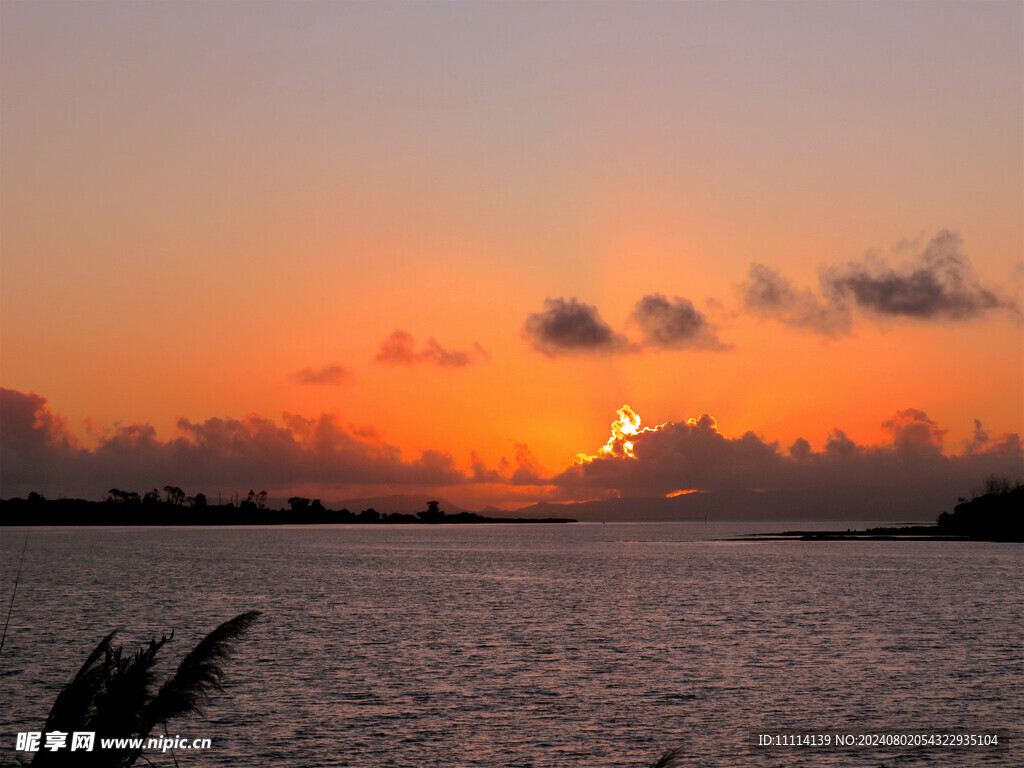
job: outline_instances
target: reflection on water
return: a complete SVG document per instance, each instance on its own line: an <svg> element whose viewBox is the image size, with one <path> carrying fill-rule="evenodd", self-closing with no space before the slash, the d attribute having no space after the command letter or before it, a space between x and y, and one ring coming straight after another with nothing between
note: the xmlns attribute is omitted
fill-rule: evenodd
<svg viewBox="0 0 1024 768"><path fill-rule="evenodd" d="M174 628L178 654L223 620L252 608L264 611L226 672L227 694L214 701L207 720L176 724L182 736L213 738L211 752L176 755L181 765L344 766L641 766L667 747L683 744L693 766L1001 766L1022 764L1021 546L970 542L727 542L706 540L754 530L751 525L608 525L561 526L363 527L272 529L33 529L0 669L0 754L10 759L16 730L39 729L56 692L110 627L124 627L121 642L139 643ZM782 729L821 732L997 732L1017 736L1017 745L997 750L933 750L763 751L751 746L751 734ZM8 600L22 544L21 532L3 531L2 598ZM167 756L150 755L155 765L174 765Z"/></svg>

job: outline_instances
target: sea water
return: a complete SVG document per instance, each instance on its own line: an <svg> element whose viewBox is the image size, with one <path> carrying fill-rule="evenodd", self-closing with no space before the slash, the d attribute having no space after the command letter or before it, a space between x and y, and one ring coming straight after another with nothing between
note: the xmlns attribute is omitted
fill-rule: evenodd
<svg viewBox="0 0 1024 768"><path fill-rule="evenodd" d="M145 753L155 766L326 766L606 768L648 765L667 748L682 747L682 766L1024 766L1024 666L1022 662L1024 551L1020 544L920 541L726 541L768 525L640 524L277 527L269 528L35 528L30 531L0 668L0 758L12 763L17 731L41 730L53 698L107 631L120 627L119 642L131 648L172 630L176 634L160 653L164 674L205 634L225 619L249 610L263 611L260 621L241 639L205 718L171 721L169 735L212 740L208 750ZM998 734L998 747L758 746L758 736L771 735ZM5 614L25 540L25 529L1 529L0 597Z"/></svg>

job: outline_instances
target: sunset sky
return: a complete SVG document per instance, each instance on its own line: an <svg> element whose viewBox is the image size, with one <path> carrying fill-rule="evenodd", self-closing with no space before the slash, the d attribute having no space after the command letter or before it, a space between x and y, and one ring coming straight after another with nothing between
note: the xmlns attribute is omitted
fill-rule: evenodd
<svg viewBox="0 0 1024 768"><path fill-rule="evenodd" d="M679 3L0 3L0 382L4 388L0 497L36 490L98 498L119 482L141 490L170 483L210 493L265 487L276 498L298 492L330 498L433 491L467 507L723 487L834 482L836 476L778 469L840 454L843 443L898 468L925 454L977 484L988 470L1019 471L1024 415L1024 5L1018 2ZM657 471L613 445L614 479L577 454L596 455L624 403L660 432L641 435L649 458L675 433ZM718 469L697 470L687 442L701 429L737 451L747 431L775 469L728 475L741 462L727 450Z"/></svg>

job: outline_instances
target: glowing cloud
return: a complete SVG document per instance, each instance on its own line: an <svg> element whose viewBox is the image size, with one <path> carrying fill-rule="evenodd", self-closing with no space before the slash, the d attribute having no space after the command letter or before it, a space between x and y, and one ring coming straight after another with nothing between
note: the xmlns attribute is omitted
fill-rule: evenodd
<svg viewBox="0 0 1024 768"><path fill-rule="evenodd" d="M641 418L628 404L624 404L617 412L618 417L611 425L611 435L605 445L600 448L597 455L578 454L574 463L584 463L592 461L600 456L606 456L636 458L634 452L635 438L643 433L654 432L662 428L664 423L653 428L641 428Z"/></svg>

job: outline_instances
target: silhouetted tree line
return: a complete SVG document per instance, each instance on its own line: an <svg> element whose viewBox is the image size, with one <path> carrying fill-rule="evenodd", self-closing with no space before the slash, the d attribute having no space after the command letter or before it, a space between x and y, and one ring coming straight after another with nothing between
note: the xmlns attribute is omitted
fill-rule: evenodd
<svg viewBox="0 0 1024 768"><path fill-rule="evenodd" d="M137 492L112 488L102 502L62 498L49 500L34 491L25 498L0 499L0 525L256 525L301 524L437 524L576 522L570 519L550 518L541 520L520 518L491 518L468 512L448 514L441 510L437 501L428 502L427 509L414 514L382 514L371 508L355 514L347 509L329 510L317 499L295 496L288 498L288 509L268 509L266 490L250 490L245 498L233 493L228 503L211 504L205 493L188 496L181 488L167 485L161 491L153 489L141 495Z"/></svg>
<svg viewBox="0 0 1024 768"><path fill-rule="evenodd" d="M970 500L961 499L952 513L945 512L938 516L937 528L943 533L993 540L1024 541L1024 485L1020 482L1013 483L1005 476L991 475L986 479L983 492Z"/></svg>
<svg viewBox="0 0 1024 768"><path fill-rule="evenodd" d="M969 501L961 497L953 512L944 512L939 515L935 526L915 526L870 528L865 532L849 531L845 534L830 532L807 533L806 538L828 539L857 537L865 534L887 537L907 536L931 538L944 538L951 537L990 541L1024 542L1024 485L1020 481L1012 482L1007 476L991 475L985 480L983 488Z"/></svg>

